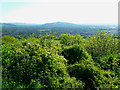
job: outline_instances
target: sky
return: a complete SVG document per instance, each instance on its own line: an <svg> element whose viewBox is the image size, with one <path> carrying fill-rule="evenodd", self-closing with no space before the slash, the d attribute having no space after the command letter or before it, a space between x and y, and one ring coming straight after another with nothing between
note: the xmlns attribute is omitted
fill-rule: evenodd
<svg viewBox="0 0 120 90"><path fill-rule="evenodd" d="M28 23L32 23L41 24L55 22L66 22L78 24L118 24L118 1L109 0L101 0L97 2L93 0L91 1L93 2L88 2L87 0L79 2L74 0L68 2L66 1L57 2L53 0L52 2L51 2L47 0L39 2L38 0L38 2L34 0L30 2L27 1L17 2L16 1L10 2L3 0L5 1L1 1L0 6L0 13L1 13L0 17L0 22L10 22L14 23L15 22Z"/></svg>

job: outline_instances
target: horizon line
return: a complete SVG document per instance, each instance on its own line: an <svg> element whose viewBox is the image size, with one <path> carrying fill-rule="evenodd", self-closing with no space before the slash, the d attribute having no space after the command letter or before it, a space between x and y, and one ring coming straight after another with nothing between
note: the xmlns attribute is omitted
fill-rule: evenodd
<svg viewBox="0 0 120 90"><path fill-rule="evenodd" d="M63 21L50 22L42 23L29 22L8 22L10 21L6 22L2 21L4 22L0 22L1 23L17 23L30 24L42 24L53 23L62 22L60 23L65 23L78 24L82 24L86 25L84 24L89 25L119 25L117 24L113 23L115 24L111 23L76 23Z"/></svg>

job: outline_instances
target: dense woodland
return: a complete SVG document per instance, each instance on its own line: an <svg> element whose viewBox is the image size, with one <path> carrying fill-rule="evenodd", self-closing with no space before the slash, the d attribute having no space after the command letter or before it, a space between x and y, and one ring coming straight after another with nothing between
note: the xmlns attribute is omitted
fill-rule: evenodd
<svg viewBox="0 0 120 90"><path fill-rule="evenodd" d="M98 88L96 87L103 88L120 88L120 58L119 45L120 41L115 35L110 33L111 32L98 32L98 33L91 35L93 36L88 36L85 38L79 34L76 34L72 35L69 33L57 35L57 33L47 33L38 37L36 37L34 33L30 36L26 37L16 37L9 35L5 35L2 37L2 88L61 88L59 89L66 88L77 88L90 89L92 90Z"/></svg>

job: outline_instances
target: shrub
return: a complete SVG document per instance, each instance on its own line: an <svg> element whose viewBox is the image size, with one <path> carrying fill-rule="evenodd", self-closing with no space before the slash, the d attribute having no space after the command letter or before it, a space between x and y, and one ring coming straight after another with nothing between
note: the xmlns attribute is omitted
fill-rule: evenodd
<svg viewBox="0 0 120 90"><path fill-rule="evenodd" d="M3 59L3 77L4 79L8 79L9 83L12 84L12 82L18 83L16 82L21 82L25 84L29 84L31 82L35 82L41 80L42 85L47 85L45 86L51 87L56 85L60 85L59 82L59 81L64 79L66 68L64 63L66 60L62 57L58 55L51 52L49 52L49 49L41 48L41 46L39 44L35 43L30 43L32 44L21 46L22 47L15 46L17 47L13 46L10 47L6 46L8 48L3 47L4 50L2 51L3 55L2 57ZM9 50L8 51L8 52L5 51Z"/></svg>
<svg viewBox="0 0 120 90"><path fill-rule="evenodd" d="M86 61L81 63L70 65L68 68L68 70L71 77L74 77L78 79L76 80L80 80L84 82L85 83L85 87L83 88L88 89L92 89L92 90L98 87L101 88L114 88L119 86L120 85L119 82L119 77L116 76L114 72L108 71L100 70L100 68L96 67L93 63L89 61Z"/></svg>
<svg viewBox="0 0 120 90"><path fill-rule="evenodd" d="M51 49L47 47L45 47L43 48L38 42L37 44L37 40L28 44L28 42L29 41L26 40L22 41L22 45L19 46L14 44L15 45L3 45L2 50L3 48L2 55L3 53L2 59L3 57L3 63L2 61L3 66L2 73L3 79L3 83L7 85L3 85L3 87L9 86L10 87L14 88L21 87L32 88L36 87L43 88L47 87L50 88L63 88L67 87L72 88L81 88L83 87L83 83L80 81L78 81L74 78L70 78L72 77L67 78L68 74L67 75L67 70L66 66L67 60L62 56L60 56ZM7 51L8 49L8 53Z"/></svg>
<svg viewBox="0 0 120 90"><path fill-rule="evenodd" d="M63 56L64 54L64 57L68 60L68 64L75 64L73 63L78 62L82 60L87 59L91 60L91 56L87 53L81 45L74 45L68 48L65 48L62 53Z"/></svg>
<svg viewBox="0 0 120 90"><path fill-rule="evenodd" d="M81 35L76 35L74 36L70 34L61 34L61 36L59 38L61 44L69 46L70 45L76 44L80 44L82 42L83 38Z"/></svg>
<svg viewBox="0 0 120 90"><path fill-rule="evenodd" d="M20 44L18 39L12 36L3 36L2 39L2 44L12 44L16 43Z"/></svg>
<svg viewBox="0 0 120 90"><path fill-rule="evenodd" d="M87 43L83 44L89 54L91 54L93 58L94 59L98 57L105 56L103 55L108 55L117 53L118 55L118 39L113 37L115 36L114 35L109 33L110 32L103 32L101 33L95 33L97 34L90 36L92 37L87 37L86 42Z"/></svg>

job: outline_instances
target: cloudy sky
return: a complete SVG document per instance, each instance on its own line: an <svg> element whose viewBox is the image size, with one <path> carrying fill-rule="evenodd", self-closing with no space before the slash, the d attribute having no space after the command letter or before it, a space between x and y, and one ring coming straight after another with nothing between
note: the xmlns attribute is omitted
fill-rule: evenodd
<svg viewBox="0 0 120 90"><path fill-rule="evenodd" d="M15 22L30 23L34 23L41 24L53 22L67 22L79 24L118 24L118 1L114 0L101 0L99 1L91 0L91 2L87 2L90 0L81 1L79 2L75 0L65 1L55 2L57 1L52 0L51 2L47 0L41 1L37 1L33 0L28 2L29 1L22 0L18 2L19 1L14 1L10 2L3 0L5 1L1 1L0 6L1 6L0 11L1 15L0 22Z"/></svg>

